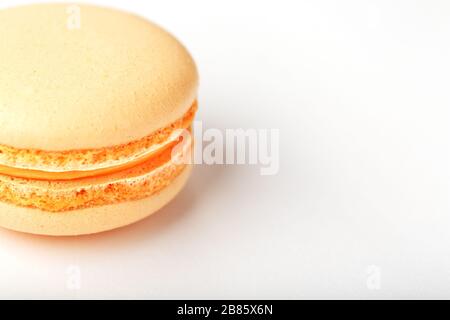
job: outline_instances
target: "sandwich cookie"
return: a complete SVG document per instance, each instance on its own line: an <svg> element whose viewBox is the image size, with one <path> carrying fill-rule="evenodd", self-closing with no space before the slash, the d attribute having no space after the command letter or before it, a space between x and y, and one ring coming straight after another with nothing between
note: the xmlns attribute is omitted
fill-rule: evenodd
<svg viewBox="0 0 450 320"><path fill-rule="evenodd" d="M51 235L76 235L100 232L130 224L151 214L166 204L181 190L189 176L191 168L185 156L191 152L193 141L183 133L190 128L197 109L198 74L195 64L189 53L173 36L154 24L140 17L116 10L86 5L42 4L23 6L0 10L0 226L28 233Z"/></svg>

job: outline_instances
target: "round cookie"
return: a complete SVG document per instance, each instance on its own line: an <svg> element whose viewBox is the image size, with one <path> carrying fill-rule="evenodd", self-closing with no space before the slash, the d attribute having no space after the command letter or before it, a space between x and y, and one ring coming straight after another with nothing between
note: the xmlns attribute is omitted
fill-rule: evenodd
<svg viewBox="0 0 450 320"><path fill-rule="evenodd" d="M183 45L171 35L156 25L138 16L117 10L87 5L40 4L23 6L0 10L0 225L15 230L39 234L60 235L74 235L100 232L129 224L151 214L173 198L184 184L190 172L187 157L192 147L189 131L197 109L198 74L194 61Z"/></svg>

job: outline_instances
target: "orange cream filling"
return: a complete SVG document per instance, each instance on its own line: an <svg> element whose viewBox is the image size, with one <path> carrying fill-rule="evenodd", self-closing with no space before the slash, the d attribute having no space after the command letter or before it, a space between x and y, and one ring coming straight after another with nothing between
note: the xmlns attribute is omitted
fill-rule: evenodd
<svg viewBox="0 0 450 320"><path fill-rule="evenodd" d="M166 148L149 160L126 170L101 176L89 177L83 179L62 181L54 180L50 181L16 178L0 174L0 201L14 204L19 206L35 208L51 212L59 212L141 199L152 195L169 185L186 167L182 160L192 147L192 139L185 139L172 148Z"/></svg>
<svg viewBox="0 0 450 320"><path fill-rule="evenodd" d="M122 171L156 159L162 154L169 152L178 143L182 140L182 136L173 136L175 130L190 128L197 108L197 101L195 101L183 117L171 124L142 139L120 146L95 150L79 150L56 152L41 152L37 150L17 150L11 147L0 145L0 155L8 157L1 159L6 161L0 164L0 175L29 179L49 181L65 181L106 175ZM26 167L22 159L30 161ZM45 165L47 160L50 165ZM34 159L39 160L35 164ZM83 159L87 159L86 164Z"/></svg>
<svg viewBox="0 0 450 320"><path fill-rule="evenodd" d="M82 171L71 171L53 172L29 169L17 168L0 165L0 174L28 179L47 180L71 180L89 177L98 176L114 173L125 170L149 161L156 158L163 153L173 148L178 142L179 144L181 138L178 139L169 143L162 147L147 154L146 155L123 164L104 168Z"/></svg>

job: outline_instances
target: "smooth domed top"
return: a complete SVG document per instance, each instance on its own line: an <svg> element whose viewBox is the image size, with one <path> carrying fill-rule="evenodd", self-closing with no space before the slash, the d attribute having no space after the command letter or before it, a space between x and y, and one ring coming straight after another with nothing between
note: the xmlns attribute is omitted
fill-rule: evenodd
<svg viewBox="0 0 450 320"><path fill-rule="evenodd" d="M173 37L159 27L137 16L112 9L84 5L47 4L16 7L0 11L0 143L18 148L52 150L91 149L123 144L146 136L183 116L195 100L198 80L195 64L186 49Z"/></svg>

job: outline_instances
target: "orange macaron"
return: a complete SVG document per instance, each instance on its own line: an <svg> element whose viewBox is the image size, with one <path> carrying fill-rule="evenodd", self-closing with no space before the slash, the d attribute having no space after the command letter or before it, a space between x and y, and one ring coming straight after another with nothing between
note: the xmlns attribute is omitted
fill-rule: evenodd
<svg viewBox="0 0 450 320"><path fill-rule="evenodd" d="M198 75L194 61L183 45L166 31L143 18L116 10L86 5L43 4L23 6L0 10L0 226L24 232L49 235L75 235L95 233L127 225L148 216L169 202L184 186L191 169L187 161L182 161L191 150L193 141L181 133L190 130L197 108Z"/></svg>

